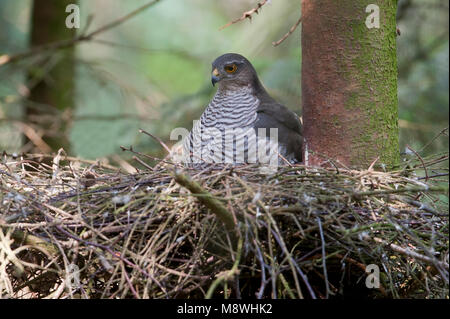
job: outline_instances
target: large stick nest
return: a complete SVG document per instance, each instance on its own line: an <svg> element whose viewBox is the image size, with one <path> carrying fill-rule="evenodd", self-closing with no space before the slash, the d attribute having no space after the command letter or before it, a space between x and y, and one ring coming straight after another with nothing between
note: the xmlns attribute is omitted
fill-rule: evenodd
<svg viewBox="0 0 450 319"><path fill-rule="evenodd" d="M35 156L3 156L0 168L0 298L289 298L361 297L374 298L448 298L449 268L448 188L439 179L448 179L448 169L438 170L438 165L449 158L447 154L426 158L417 163L410 161L397 171L383 172L370 169L359 171L335 167L328 169L310 168L303 166L279 167L276 173L267 176L254 166L211 168L202 170L181 169L168 165L133 174L127 174L108 166L63 157L59 155L49 161ZM379 289L376 283L379 269Z"/></svg>

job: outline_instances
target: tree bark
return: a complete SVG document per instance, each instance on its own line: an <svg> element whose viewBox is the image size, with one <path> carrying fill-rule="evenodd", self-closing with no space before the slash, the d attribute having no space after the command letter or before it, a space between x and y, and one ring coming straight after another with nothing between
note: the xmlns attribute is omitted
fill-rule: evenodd
<svg viewBox="0 0 450 319"><path fill-rule="evenodd" d="M302 95L304 131L304 156L307 165L324 165L331 160L352 167L366 168L379 157L377 164L392 167L399 159L396 41L396 16L397 0L302 0ZM365 10L371 3L379 6L379 28L366 26L366 18L373 13Z"/></svg>
<svg viewBox="0 0 450 319"><path fill-rule="evenodd" d="M32 123L44 133L43 139L55 152L62 146L68 153L69 144L66 132L68 126L62 115L64 111L74 107L74 48L70 47L63 50L52 52L29 71L29 81L32 85L29 98L30 103L26 104L26 115L25 122ZM67 28L65 22L68 15L65 10L67 5L78 2L73 0L34 0L32 15L30 47L33 47L49 43L74 38L76 29ZM45 119L41 115L49 115Z"/></svg>

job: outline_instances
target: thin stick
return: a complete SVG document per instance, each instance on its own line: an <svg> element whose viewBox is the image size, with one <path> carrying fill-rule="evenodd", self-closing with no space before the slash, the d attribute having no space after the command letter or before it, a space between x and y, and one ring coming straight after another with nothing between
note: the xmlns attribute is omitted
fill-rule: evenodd
<svg viewBox="0 0 450 319"><path fill-rule="evenodd" d="M132 147L126 148L128 147L122 146L119 147L123 150L121 151L127 151L137 155L142 156L151 160L158 161L160 162L157 164L164 163L169 164L175 166L182 166L181 164L169 161L159 158L151 156L147 154L144 154L140 152L134 151Z"/></svg>
<svg viewBox="0 0 450 319"><path fill-rule="evenodd" d="M277 41L272 43L273 46L275 47L282 43L285 40L293 33L301 22L302 18L301 16L298 20L290 29L282 38Z"/></svg>
<svg viewBox="0 0 450 319"><path fill-rule="evenodd" d="M373 169L373 167L378 160L379 160L380 156L378 156L370 165L368 169L368 171L372 171Z"/></svg>
<svg viewBox="0 0 450 319"><path fill-rule="evenodd" d="M83 163L95 165L99 167L103 167L109 169L117 171L121 169L120 168L106 164L99 162L101 161L95 160L90 160L79 158L68 156L63 156L63 161L65 160L74 162L78 162ZM20 155L21 156L28 158L26 159L39 158L54 158L54 154L49 154L29 153L25 153ZM8 156L13 157L13 154L3 153Z"/></svg>
<svg viewBox="0 0 450 319"><path fill-rule="evenodd" d="M132 159L136 161L148 169L152 171L154 170L154 169L139 158L137 156L133 156Z"/></svg>
<svg viewBox="0 0 450 319"><path fill-rule="evenodd" d="M223 281L227 281L232 278L236 275L240 273L238 267L240 262L242 251L243 242L242 237L240 237L238 243L236 255L236 259L231 269L228 271L221 273L218 274L218 278L213 282L209 288L205 297L205 299L211 299L212 295L214 292L217 286Z"/></svg>
<svg viewBox="0 0 450 319"><path fill-rule="evenodd" d="M428 176L428 178L429 179L438 177L449 176L449 173L441 173L439 174ZM418 180L421 180L427 178L427 177L422 177L418 178Z"/></svg>
<svg viewBox="0 0 450 319"><path fill-rule="evenodd" d="M426 178L425 177L425 182L429 181L428 180L428 173L427 168L423 160L419 154L413 149L408 145L405 146L414 153L419 159L422 164L422 165L424 169L425 176Z"/></svg>
<svg viewBox="0 0 450 319"><path fill-rule="evenodd" d="M85 37L90 38L91 38L97 35L113 28L121 24L135 16L148 8L153 5L160 1L161 0L153 0L149 2L131 12L124 16L90 33Z"/></svg>
<svg viewBox="0 0 450 319"><path fill-rule="evenodd" d="M54 245L38 237L17 229L13 229L15 230L12 230L11 236L17 243L29 245L34 247L38 247L47 251L53 256L58 254L59 252L58 248ZM0 227L5 229L6 230L10 230L11 228L12 227L1 225L0 226Z"/></svg>
<svg viewBox="0 0 450 319"><path fill-rule="evenodd" d="M401 247L395 244L389 243L385 241L380 238L374 237L373 239L374 241L390 247L393 250L397 252L415 259L420 260L429 264L438 265L444 268L448 271L449 269L449 264L445 262L434 259L411 250L411 249Z"/></svg>
<svg viewBox="0 0 450 319"><path fill-rule="evenodd" d="M445 132L449 130L449 127L447 127L443 129L434 137L424 146L418 151L421 152L434 142L440 135L445 135Z"/></svg>
<svg viewBox="0 0 450 319"><path fill-rule="evenodd" d="M216 199L207 191L202 188L198 183L194 181L188 176L176 171L174 174L175 181L182 186L186 188L193 194L206 195L204 196L197 197L199 201L203 203L207 207L225 224L228 230L231 230L235 228L234 220L232 215L225 207L221 202Z"/></svg>
<svg viewBox="0 0 450 319"><path fill-rule="evenodd" d="M426 212L439 216L448 216L448 211L447 213L443 212L439 212L434 209L428 205L419 201L403 196L404 197L402 197L394 195L392 197L400 202L405 202L418 208Z"/></svg>
<svg viewBox="0 0 450 319"><path fill-rule="evenodd" d="M170 148L158 137L151 134L151 133L144 131L146 130L140 129L139 128L139 132L142 133L143 133L153 138L160 143L160 144L170 155L171 151Z"/></svg>
<svg viewBox="0 0 450 319"><path fill-rule="evenodd" d="M110 23L105 25L90 33L86 35L82 35L74 38L50 43L32 48L31 50L13 55L0 55L0 66L20 60L34 55L43 52L51 50L55 50L64 49L72 46L84 41L88 41L92 38L97 35L113 28L121 24L135 16L143 11L149 7L155 4L161 0L153 0L126 15Z"/></svg>
<svg viewBox="0 0 450 319"><path fill-rule="evenodd" d="M319 230L322 246L321 251L322 249L322 264L324 277L325 281L326 289L326 299L330 298L329 297L329 290L330 292L328 277L327 273L326 260L325 241L324 237L323 232L321 221L319 217L317 217L317 221L319 229Z"/></svg>
<svg viewBox="0 0 450 319"><path fill-rule="evenodd" d="M233 24L237 23L246 19L247 17L250 21L252 19L252 15L256 13L257 15L259 10L262 6L263 6L269 1L267 0L263 0L259 2L258 2L257 6L254 8L248 11L244 12L240 18L234 20L229 22L225 25L219 28L219 30L222 30L228 27Z"/></svg>

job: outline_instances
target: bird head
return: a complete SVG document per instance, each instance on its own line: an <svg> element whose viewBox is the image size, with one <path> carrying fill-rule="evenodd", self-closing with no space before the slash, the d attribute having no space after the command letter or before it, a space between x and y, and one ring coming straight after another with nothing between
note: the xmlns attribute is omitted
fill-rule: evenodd
<svg viewBox="0 0 450 319"><path fill-rule="evenodd" d="M219 83L219 88L237 88L251 85L258 81L255 69L247 59L241 55L234 53L227 53L217 58L212 64L212 75L211 79L213 86L217 83Z"/></svg>

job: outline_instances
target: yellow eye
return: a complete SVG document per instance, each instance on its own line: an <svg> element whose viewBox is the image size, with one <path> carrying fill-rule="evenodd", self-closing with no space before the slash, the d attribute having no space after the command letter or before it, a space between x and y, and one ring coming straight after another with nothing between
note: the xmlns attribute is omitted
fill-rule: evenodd
<svg viewBox="0 0 450 319"><path fill-rule="evenodd" d="M237 66L234 64L229 64L231 65L226 65L224 68L227 73L233 73L237 70Z"/></svg>

